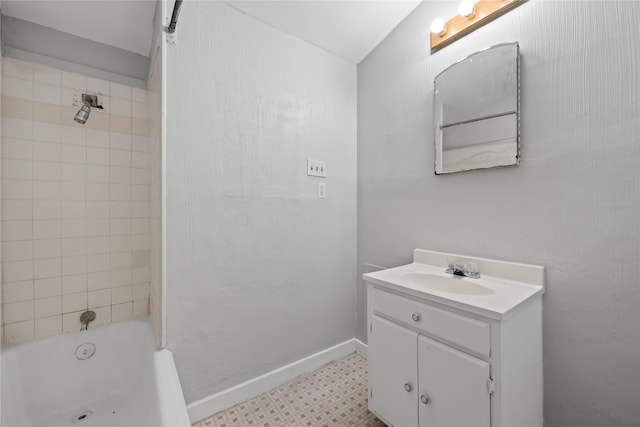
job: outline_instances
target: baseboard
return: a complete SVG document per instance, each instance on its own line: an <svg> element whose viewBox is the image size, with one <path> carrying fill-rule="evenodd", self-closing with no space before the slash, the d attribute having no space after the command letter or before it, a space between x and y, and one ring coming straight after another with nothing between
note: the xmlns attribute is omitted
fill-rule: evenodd
<svg viewBox="0 0 640 427"><path fill-rule="evenodd" d="M368 352L368 345L359 340L354 338L356 342L356 352L362 356L366 358L367 358Z"/></svg>
<svg viewBox="0 0 640 427"><path fill-rule="evenodd" d="M346 356L356 351L360 354L366 355L366 346L357 339L353 338L344 342L292 363L230 388L194 402L188 404L187 408L191 422L194 423L270 390L279 386L291 380L300 375L313 371L328 363Z"/></svg>

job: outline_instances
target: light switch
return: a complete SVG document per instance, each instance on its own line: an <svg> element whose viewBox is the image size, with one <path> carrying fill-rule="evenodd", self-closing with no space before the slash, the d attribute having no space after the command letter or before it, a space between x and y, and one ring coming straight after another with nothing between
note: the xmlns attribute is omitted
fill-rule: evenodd
<svg viewBox="0 0 640 427"><path fill-rule="evenodd" d="M307 161L307 175L310 176L322 177L326 177L326 163L325 161L308 158Z"/></svg>

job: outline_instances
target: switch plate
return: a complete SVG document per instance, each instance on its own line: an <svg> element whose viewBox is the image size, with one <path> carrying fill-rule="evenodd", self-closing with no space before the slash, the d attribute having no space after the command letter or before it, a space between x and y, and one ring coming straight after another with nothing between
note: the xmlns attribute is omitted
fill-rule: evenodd
<svg viewBox="0 0 640 427"><path fill-rule="evenodd" d="M326 197L326 183L324 182L319 182L318 185L317 189L318 191L318 198L325 199Z"/></svg>
<svg viewBox="0 0 640 427"><path fill-rule="evenodd" d="M308 158L307 161L307 175L310 176L322 177L326 177L326 163L325 161Z"/></svg>

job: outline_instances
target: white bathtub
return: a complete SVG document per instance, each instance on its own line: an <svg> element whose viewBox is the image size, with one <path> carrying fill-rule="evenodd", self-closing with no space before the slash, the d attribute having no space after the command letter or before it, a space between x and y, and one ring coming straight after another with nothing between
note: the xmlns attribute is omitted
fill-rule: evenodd
<svg viewBox="0 0 640 427"><path fill-rule="evenodd" d="M156 351L151 326L147 320L133 320L103 326L86 331L67 334L2 349L1 408L2 427L53 426L92 427L114 426L151 427L167 426L176 427L189 427L190 423L172 355L168 350ZM81 359L91 352L91 346L88 342L96 346L92 357L81 360L75 355L79 346L78 354Z"/></svg>

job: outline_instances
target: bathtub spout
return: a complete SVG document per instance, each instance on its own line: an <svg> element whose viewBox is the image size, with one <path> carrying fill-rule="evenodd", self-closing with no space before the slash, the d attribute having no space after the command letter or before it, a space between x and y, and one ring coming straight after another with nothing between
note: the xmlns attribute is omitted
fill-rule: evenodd
<svg viewBox="0 0 640 427"><path fill-rule="evenodd" d="M80 318L81 326L80 331L87 330L88 330L88 327L89 323L96 319L96 313L93 311L86 311L81 314Z"/></svg>

